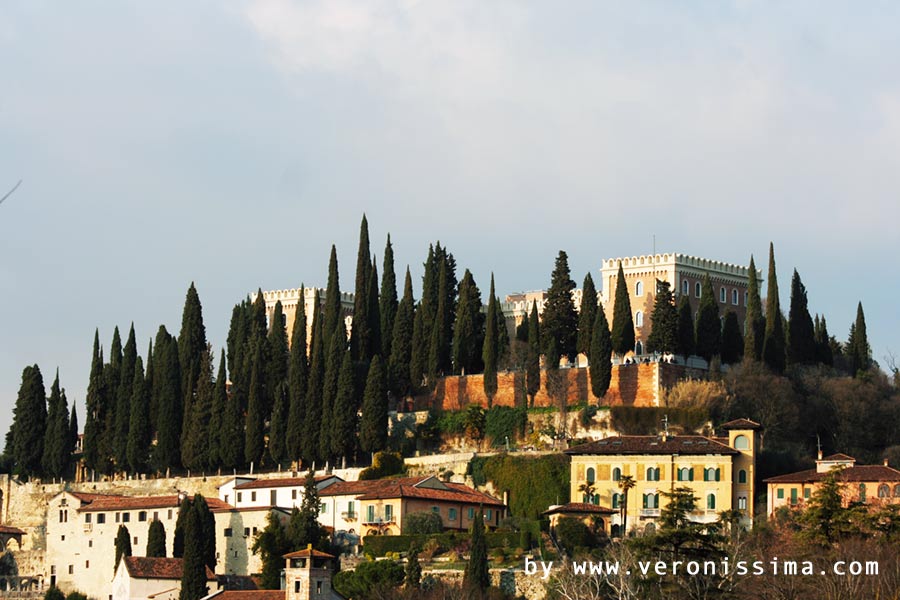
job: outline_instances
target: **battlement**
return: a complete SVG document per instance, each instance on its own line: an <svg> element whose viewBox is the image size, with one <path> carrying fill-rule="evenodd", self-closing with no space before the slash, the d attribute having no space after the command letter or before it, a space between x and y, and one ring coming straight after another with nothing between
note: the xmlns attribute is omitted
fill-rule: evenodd
<svg viewBox="0 0 900 600"><path fill-rule="evenodd" d="M314 300L317 294L320 302L324 302L326 294L325 288L308 287L308 288L298 288L278 290L262 291L263 297L267 304L279 301L292 301L296 302L300 297L301 289L304 291L304 300L309 301ZM353 293L345 292L341 292L341 303L347 305L353 305L355 297ZM251 301L255 301L258 294L256 291L250 294Z"/></svg>
<svg viewBox="0 0 900 600"><path fill-rule="evenodd" d="M620 261L624 269L631 269L644 267L649 268L661 268L673 266L689 267L741 277L749 277L749 267L700 257L691 256L679 253L658 253L654 255L646 255L612 258L602 261L601 270L608 270L617 269ZM762 275L760 270L757 275Z"/></svg>

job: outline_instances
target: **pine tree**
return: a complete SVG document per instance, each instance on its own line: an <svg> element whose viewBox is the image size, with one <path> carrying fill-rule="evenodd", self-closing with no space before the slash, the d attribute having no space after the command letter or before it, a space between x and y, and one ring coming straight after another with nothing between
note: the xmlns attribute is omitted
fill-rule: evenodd
<svg viewBox="0 0 900 600"><path fill-rule="evenodd" d="M306 413L304 419L304 434L301 439L301 457L305 463L312 464L319 456L318 446L322 421L322 400L325 366L325 349L323 323L320 311L316 310L313 314L310 365L310 369L306 400Z"/></svg>
<svg viewBox="0 0 900 600"><path fill-rule="evenodd" d="M137 356L137 351L134 327L132 322L126 343L123 349L122 362L119 385L116 392L117 404L116 412L115 435L113 447L115 463L119 470L126 470L128 466L127 453L128 437L130 418L131 399L133 391L134 369Z"/></svg>
<svg viewBox="0 0 900 600"><path fill-rule="evenodd" d="M382 338L381 356L386 360L391 356L392 350L394 325L398 309L398 302L394 256L390 235L388 234L384 252L381 287L379 298L380 326Z"/></svg>
<svg viewBox="0 0 900 600"><path fill-rule="evenodd" d="M154 348L154 356L152 393L156 400L157 412L157 444L154 449L153 465L159 472L180 466L180 438L182 427L183 410L181 404L182 396L180 390L180 373L176 340L167 332L164 326L159 327Z"/></svg>
<svg viewBox="0 0 900 600"><path fill-rule="evenodd" d="M131 536L128 529L124 524L120 524L118 528L114 544L115 548L114 571L118 568L118 564L123 557L128 557L132 556Z"/></svg>
<svg viewBox="0 0 900 600"><path fill-rule="evenodd" d="M271 327L269 329L267 340L268 351L267 360L267 384L273 399L273 404L276 399L275 395L278 389L286 384L288 377L290 353L286 329L284 325L285 319L280 299L274 307Z"/></svg>
<svg viewBox="0 0 900 600"><path fill-rule="evenodd" d="M220 451L222 440L222 430L227 401L226 380L225 353L222 348L216 378L213 385L211 412L209 421L207 462L209 469L215 469L221 467L221 458Z"/></svg>
<svg viewBox="0 0 900 600"><path fill-rule="evenodd" d="M362 417L360 424L360 446L363 451L371 453L379 452L385 448L387 441L387 432L388 412L386 379L380 356L376 354L370 366L363 397Z"/></svg>
<svg viewBox="0 0 900 600"><path fill-rule="evenodd" d="M183 532L184 545L181 586L178 600L198 600L206 595L207 591L206 578L206 565L204 561L204 554L205 546L202 533L202 528L197 511L189 508L186 515Z"/></svg>
<svg viewBox="0 0 900 600"><path fill-rule="evenodd" d="M494 277L492 272L489 296L489 302L487 312L482 357L484 365L483 385L488 401L488 408L490 408L498 388L497 373L497 367L498 331L496 314L498 309L495 293Z"/></svg>
<svg viewBox="0 0 900 600"><path fill-rule="evenodd" d="M783 373L785 366L785 337L782 317L780 306L774 254L774 246L770 242L766 306L766 321L763 348L763 360L769 368L777 374Z"/></svg>
<svg viewBox="0 0 900 600"><path fill-rule="evenodd" d="M765 333L765 318L762 313L762 306L759 291L758 274L752 254L748 271L748 295L745 326L744 349L743 356L759 362L762 358L762 351Z"/></svg>
<svg viewBox="0 0 900 600"><path fill-rule="evenodd" d="M360 226L360 231L356 270L354 308L350 342L351 352L355 361L367 361L372 353L370 324L368 311L369 307L368 293L371 274L371 258L367 218L364 213Z"/></svg>
<svg viewBox="0 0 900 600"><path fill-rule="evenodd" d="M422 297L415 311L410 366L410 381L413 388L419 388L425 377L429 360L429 353L433 332L433 324L437 308L440 261L442 251L439 244L436 252L434 245L430 245L424 268L422 291Z"/></svg>
<svg viewBox="0 0 900 600"><path fill-rule="evenodd" d="M537 303L533 301L530 315L528 321L528 344L526 360L526 392L530 400L528 405L533 407L536 394L539 392L541 383L540 366L541 346L540 323L537 308Z"/></svg>
<svg viewBox="0 0 900 600"><path fill-rule="evenodd" d="M47 402L47 425L44 433L43 450L41 461L42 471L45 476L55 478L62 477L68 464L65 456L68 434L68 412L64 392L61 391L59 381L59 373L57 368L56 376L51 387L51 392Z"/></svg>
<svg viewBox="0 0 900 600"><path fill-rule="evenodd" d="M826 320L824 315L820 316L816 315L814 326L816 347L817 351L817 360L823 364L829 366L833 366L833 355Z"/></svg>
<svg viewBox="0 0 900 600"><path fill-rule="evenodd" d="M694 354L695 343L694 336L695 334L692 308L687 295L682 295L679 300L678 307L677 336L677 344L676 353L682 356L687 360L688 357Z"/></svg>
<svg viewBox="0 0 900 600"><path fill-rule="evenodd" d="M42 376L38 365L27 366L23 371L21 384L13 413L13 422L11 428L11 448L9 448L13 463L13 472L24 477L40 475L42 466L44 436L47 425L47 413L45 389Z"/></svg>
<svg viewBox="0 0 900 600"><path fill-rule="evenodd" d="M146 557L166 557L166 537L165 528L162 522L155 518L149 525L148 534L148 538L146 552Z"/></svg>
<svg viewBox="0 0 900 600"><path fill-rule="evenodd" d="M420 562L418 557L419 553L418 547L414 541L410 546L407 556L407 564L405 570L404 584L408 588L418 588L421 582L422 570Z"/></svg>
<svg viewBox="0 0 900 600"><path fill-rule="evenodd" d="M221 431L218 437L217 457L219 466L224 469L235 469L243 464L244 454L244 441L245 437L243 412L241 404L242 399L233 386L231 395L227 393L223 362L221 362L219 372L220 376L216 383L217 404L224 404L224 410L221 420Z"/></svg>
<svg viewBox="0 0 900 600"><path fill-rule="evenodd" d="M482 301L480 292L470 271L467 269L459 286L459 298L454 328L454 335L452 349L453 372L457 374L464 373L477 373L481 366L481 358L479 350L483 347L483 317L481 311Z"/></svg>
<svg viewBox="0 0 900 600"><path fill-rule="evenodd" d="M739 321L737 315L734 311L730 310L726 312L722 333L721 360L723 364L737 364L742 358L744 350L744 341L740 329Z"/></svg>
<svg viewBox="0 0 900 600"><path fill-rule="evenodd" d="M814 327L808 308L808 302L806 289L796 269L793 273L791 285L791 301L788 318L787 345L787 364L812 364L816 362L817 358Z"/></svg>
<svg viewBox="0 0 900 600"><path fill-rule="evenodd" d="M263 370L262 340L257 340L252 356L250 380L248 395L248 406L245 427L244 457L245 463L260 465L265 450L264 431L266 413L264 383L265 376Z"/></svg>
<svg viewBox="0 0 900 600"><path fill-rule="evenodd" d="M635 349L635 330L628 288L621 262L620 261L615 292L613 319L611 330L612 347L614 352L622 356Z"/></svg>
<svg viewBox="0 0 900 600"><path fill-rule="evenodd" d="M175 559L184 557L186 530L187 519L192 512L192 505L190 497L184 496L179 505L173 537L173 551L172 555Z"/></svg>
<svg viewBox="0 0 900 600"><path fill-rule="evenodd" d="M578 318L571 292L575 289L575 282L571 280L567 254L560 249L551 278L551 283L543 309L541 328L541 334L547 369L557 369L560 358L564 355L573 360L576 355Z"/></svg>
<svg viewBox="0 0 900 600"><path fill-rule="evenodd" d="M336 248L332 245L328 269L328 280L326 290L325 304L323 308L324 314L323 330L327 335L325 342L325 346L326 352L329 348L333 333L337 327L338 323L343 321L342 315L341 298L339 279L338 262Z"/></svg>
<svg viewBox="0 0 900 600"><path fill-rule="evenodd" d="M117 395L121 380L123 359L122 354L122 344L119 329L115 326L109 353L109 363L105 364L103 372L107 394L107 409L103 423L103 433L101 437L101 454L104 458L103 467L104 472L112 472L115 458L116 432L118 400Z"/></svg>
<svg viewBox="0 0 900 600"><path fill-rule="evenodd" d="M197 393L196 387L207 347L206 333L202 315L202 306L193 281L187 291L183 311L181 329L177 340L179 365L181 377L180 386L182 393L182 424L181 441L182 447L186 442L187 437L191 434L190 427L191 423L192 405Z"/></svg>
<svg viewBox="0 0 900 600"><path fill-rule="evenodd" d="M213 380L213 369L212 348L208 345L202 354L198 378L193 387L195 392L188 423L185 428L187 435L183 437L182 460L184 466L195 471L199 471L210 466L210 455L209 451L210 429L215 392L215 384Z"/></svg>
<svg viewBox="0 0 900 600"><path fill-rule="evenodd" d="M71 468L74 461L73 454L77 446L79 435L79 428L76 409L76 403L73 401L70 417L68 423L68 445L65 453L66 457L67 471Z"/></svg>
<svg viewBox="0 0 900 600"><path fill-rule="evenodd" d="M132 385L132 395L130 400L128 438L126 448L127 463L132 472L143 473L147 471L152 433L149 412L149 382L145 379L142 358L137 356L133 370Z"/></svg>
<svg viewBox="0 0 900 600"><path fill-rule="evenodd" d="M306 399L309 368L307 354L307 323L305 309L305 289L301 286L300 300L297 305L291 340L289 371L289 396L290 404L288 413L285 437L285 453L287 459L295 459L301 457L301 443L303 432L303 422L306 416Z"/></svg>
<svg viewBox="0 0 900 600"><path fill-rule="evenodd" d="M216 559L216 541L215 518L208 506L205 497L198 493L194 497L192 503L192 510L195 511L200 530L201 542L201 555L205 564L211 571L215 571Z"/></svg>
<svg viewBox="0 0 900 600"><path fill-rule="evenodd" d="M590 349L592 338L593 325L596 319L596 313L598 309L597 294L593 280L589 272L584 279L582 289L582 297L578 325L577 352L586 356L590 355Z"/></svg>
<svg viewBox="0 0 900 600"><path fill-rule="evenodd" d="M102 462L101 452L103 429L102 425L106 412L106 390L103 375L103 358L99 343L99 330L95 330L95 334L89 382L86 398L86 414L84 430L83 451L85 462L89 469L100 470Z"/></svg>
<svg viewBox="0 0 900 600"><path fill-rule="evenodd" d="M846 353L849 357L851 370L854 376L869 369L871 365L871 349L868 342L866 325L864 311L860 301L858 304L856 319L851 329L850 335L848 340Z"/></svg>
<svg viewBox="0 0 900 600"><path fill-rule="evenodd" d="M703 278L700 304L696 324L695 347L696 354L708 362L715 356L721 354L722 336L722 324L719 314L719 307L708 273Z"/></svg>
<svg viewBox="0 0 900 600"><path fill-rule="evenodd" d="M670 284L664 281L656 280L657 289L651 319L652 329L647 339L647 352L674 353L677 347L678 315L674 297L670 289Z"/></svg>
<svg viewBox="0 0 900 600"><path fill-rule="evenodd" d="M388 360L388 386L392 393L398 396L406 396L410 391L410 369L414 323L415 301L413 297L412 283L409 268L407 267L405 276L403 297L398 305L392 332L391 354Z"/></svg>
<svg viewBox="0 0 900 600"><path fill-rule="evenodd" d="M370 361L374 355L379 354L382 350L382 338L381 319L379 301L379 280L377 268L374 259L370 270L369 285L367 295L367 299L369 304L367 313L369 321L369 335L370 339L369 348L369 354L365 362Z"/></svg>
<svg viewBox="0 0 900 600"><path fill-rule="evenodd" d="M355 452L357 428L357 403L354 381L353 359L349 347L344 351L335 392L331 423L331 440L330 455L336 457L350 458Z"/></svg>
<svg viewBox="0 0 900 600"><path fill-rule="evenodd" d="M334 445L332 439L334 410L338 389L338 385L344 353L346 346L346 330L343 323L339 321L328 345L328 355L325 365L324 380L322 388L321 421L321 432L319 440L319 457L324 460L328 460L333 456L332 449Z"/></svg>
<svg viewBox="0 0 900 600"><path fill-rule="evenodd" d="M603 398L608 389L611 382L611 376L612 366L611 362L612 352L612 342L608 322L604 311L601 307L595 314L595 322L593 328L593 335L589 360L591 389L593 394L596 398Z"/></svg>
<svg viewBox="0 0 900 600"><path fill-rule="evenodd" d="M490 587L490 577L487 553L487 545L484 530L483 513L479 507L472 525L470 557L464 572L464 587L470 590L485 590Z"/></svg>
<svg viewBox="0 0 900 600"><path fill-rule="evenodd" d="M494 298L497 308L495 312L497 324L497 360L498 368L508 365L510 349L510 340L505 317L502 311L502 306L499 296Z"/></svg>

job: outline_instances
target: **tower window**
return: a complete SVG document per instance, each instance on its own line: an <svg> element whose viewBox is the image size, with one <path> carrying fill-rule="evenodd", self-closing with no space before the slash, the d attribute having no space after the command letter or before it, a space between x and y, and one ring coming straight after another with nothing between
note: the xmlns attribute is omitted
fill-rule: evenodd
<svg viewBox="0 0 900 600"><path fill-rule="evenodd" d="M702 287L700 282L696 282L695 285L695 297L700 298L702 293Z"/></svg>
<svg viewBox="0 0 900 600"><path fill-rule="evenodd" d="M682 283L682 294L686 296L687 295L689 295L690 284L688 280L683 280Z"/></svg>
<svg viewBox="0 0 900 600"><path fill-rule="evenodd" d="M638 327L643 327L644 323L644 316L642 311L637 311L635 314L635 326Z"/></svg>
<svg viewBox="0 0 900 600"><path fill-rule="evenodd" d="M739 293L737 289L733 289L732 292L732 304L735 305L739 305Z"/></svg>
<svg viewBox="0 0 900 600"><path fill-rule="evenodd" d="M635 296L639 297L643 295L643 283L642 281L638 281L635 285Z"/></svg>
<svg viewBox="0 0 900 600"><path fill-rule="evenodd" d="M726 288L721 286L720 291L720 302L725 304L726 300Z"/></svg>

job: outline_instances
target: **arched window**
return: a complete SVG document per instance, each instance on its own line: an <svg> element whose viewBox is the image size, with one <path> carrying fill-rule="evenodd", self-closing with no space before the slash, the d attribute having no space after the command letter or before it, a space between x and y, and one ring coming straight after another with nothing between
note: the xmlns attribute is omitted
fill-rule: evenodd
<svg viewBox="0 0 900 600"><path fill-rule="evenodd" d="M896 498L900 498L900 484L896 484L893 489L893 496Z"/></svg>
<svg viewBox="0 0 900 600"><path fill-rule="evenodd" d="M742 484L746 484L747 482L747 474L746 470L740 469L738 475L738 483Z"/></svg>
<svg viewBox="0 0 900 600"><path fill-rule="evenodd" d="M732 292L732 304L735 305L739 305L739 293L737 289L733 289Z"/></svg>
<svg viewBox="0 0 900 600"><path fill-rule="evenodd" d="M716 481L716 469L712 468L706 468L704 471L704 481Z"/></svg>
<svg viewBox="0 0 900 600"><path fill-rule="evenodd" d="M720 291L720 302L722 303L726 303L726 288L721 286Z"/></svg>
<svg viewBox="0 0 900 600"><path fill-rule="evenodd" d="M615 524L611 525L611 536L614 537L620 537L621 533L621 526L618 524Z"/></svg>
<svg viewBox="0 0 900 600"><path fill-rule="evenodd" d="M644 316L642 311L637 311L635 314L635 326L638 327L643 327Z"/></svg>
<svg viewBox="0 0 900 600"><path fill-rule="evenodd" d="M637 341L635 345L635 354L639 356L644 354L643 353L643 345L641 341Z"/></svg>
<svg viewBox="0 0 900 600"><path fill-rule="evenodd" d="M593 467L589 467L586 471L586 480L588 484L593 484L595 481L595 470Z"/></svg>
<svg viewBox="0 0 900 600"><path fill-rule="evenodd" d="M865 483L860 483L859 486L859 502L864 503L866 502L866 487Z"/></svg>
<svg viewBox="0 0 900 600"><path fill-rule="evenodd" d="M890 495L890 487L886 484L881 484L878 488L878 498L888 498Z"/></svg>
<svg viewBox="0 0 900 600"><path fill-rule="evenodd" d="M690 282L686 279L682 281L682 295L686 295L685 296L689 295L690 287Z"/></svg>
<svg viewBox="0 0 900 600"><path fill-rule="evenodd" d="M700 298L702 293L702 287L700 282L699 281L695 283L695 297Z"/></svg>
<svg viewBox="0 0 900 600"><path fill-rule="evenodd" d="M658 494L650 493L646 493L648 494L643 494L642 498L643 504L643 508L648 509L654 509L658 508Z"/></svg>
<svg viewBox="0 0 900 600"><path fill-rule="evenodd" d="M646 473L646 477L647 481L660 481L660 472L659 468L648 467Z"/></svg>
<svg viewBox="0 0 900 600"><path fill-rule="evenodd" d="M622 500L622 494L618 493L614 493L612 496L612 508L615 509L621 508Z"/></svg>
<svg viewBox="0 0 900 600"><path fill-rule="evenodd" d="M638 281L635 285L635 296L639 297L643 295L643 283L642 281Z"/></svg>
<svg viewBox="0 0 900 600"><path fill-rule="evenodd" d="M621 470L619 467L615 467L612 471L612 479L613 481L617 481L621 480Z"/></svg>
<svg viewBox="0 0 900 600"><path fill-rule="evenodd" d="M686 467L681 467L677 473L677 477L678 481L693 481L693 469Z"/></svg>
<svg viewBox="0 0 900 600"><path fill-rule="evenodd" d="M715 494L711 493L707 495L707 509L712 510L716 509L716 499Z"/></svg>
<svg viewBox="0 0 900 600"><path fill-rule="evenodd" d="M749 441L747 437L743 435L739 435L735 437L734 444L735 449L742 450L749 449Z"/></svg>

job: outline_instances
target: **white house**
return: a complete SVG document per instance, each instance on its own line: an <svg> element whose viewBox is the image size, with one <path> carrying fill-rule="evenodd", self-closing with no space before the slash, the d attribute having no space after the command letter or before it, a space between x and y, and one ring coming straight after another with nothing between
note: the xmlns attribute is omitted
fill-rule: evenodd
<svg viewBox="0 0 900 600"><path fill-rule="evenodd" d="M183 567L183 560L179 558L132 557L123 557L117 568L113 579L111 600L177 600L179 596ZM206 567L208 592L217 592L219 588L214 574Z"/></svg>

